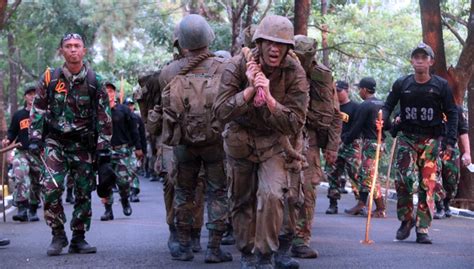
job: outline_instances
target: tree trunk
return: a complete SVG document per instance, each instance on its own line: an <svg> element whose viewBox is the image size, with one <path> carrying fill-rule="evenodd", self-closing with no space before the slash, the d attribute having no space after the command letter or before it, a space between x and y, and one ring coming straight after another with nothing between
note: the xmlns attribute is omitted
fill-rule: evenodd
<svg viewBox="0 0 474 269"><path fill-rule="evenodd" d="M6 137L7 131L7 126L6 121L5 114L6 108L5 110L4 95L4 86L3 82L5 77L4 71L0 68L0 139L2 139ZM7 158L5 154L0 154L0 168L4 170L2 171L6 171L6 167L1 167L1 165L3 162L3 158ZM5 179L6 179L5 185L9 185L8 184L7 182L8 178L3 172L4 178Z"/></svg>
<svg viewBox="0 0 474 269"><path fill-rule="evenodd" d="M8 51L10 75L9 93L10 115L12 115L17 111L18 107L17 93L19 86L20 67L15 63L19 62L17 49L15 45L15 38L12 33L8 33Z"/></svg>
<svg viewBox="0 0 474 269"><path fill-rule="evenodd" d="M457 207L469 209L474 211L474 173L470 173L466 168L462 166L461 169L461 174L460 181L458 187L458 192L455 201L455 206ZM468 105L469 131L470 143L471 159L474 159L474 144L471 139L474 137L474 76L472 76L468 85Z"/></svg>
<svg viewBox="0 0 474 269"><path fill-rule="evenodd" d="M327 32L328 27L326 23L324 23L324 17L327 13L327 0L321 0L321 13L323 24L321 25L322 31L322 42L323 56L323 64L329 67L329 50L326 48L328 47L327 38L328 30Z"/></svg>
<svg viewBox="0 0 474 269"><path fill-rule="evenodd" d="M310 13L311 4L311 0L295 0L294 9L295 18L294 21L294 28L295 26L294 34L297 35L307 35L308 25L308 21Z"/></svg>
<svg viewBox="0 0 474 269"><path fill-rule="evenodd" d="M435 54L435 62L433 67L434 73L444 78L448 77L446 65L446 61L444 47L444 42L442 30L441 16L440 5L439 0L420 0L419 3L420 4L421 20L423 35L423 41L430 46L433 50Z"/></svg>

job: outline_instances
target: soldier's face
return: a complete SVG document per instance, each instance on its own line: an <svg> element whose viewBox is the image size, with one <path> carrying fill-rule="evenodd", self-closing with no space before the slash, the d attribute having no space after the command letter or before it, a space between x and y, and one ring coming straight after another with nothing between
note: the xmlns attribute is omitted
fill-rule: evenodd
<svg viewBox="0 0 474 269"><path fill-rule="evenodd" d="M434 64L434 60L424 52L416 52L411 58L411 63L416 73L424 73L429 72L429 68Z"/></svg>
<svg viewBox="0 0 474 269"><path fill-rule="evenodd" d="M288 50L288 45L267 40L263 40L261 43L261 55L263 59L265 64L271 67L279 67Z"/></svg>
<svg viewBox="0 0 474 269"><path fill-rule="evenodd" d="M81 63L86 53L86 49L82 40L73 38L71 38L71 39L64 41L60 49L60 53L64 57L66 62L69 63L74 64Z"/></svg>
<svg viewBox="0 0 474 269"><path fill-rule="evenodd" d="M348 97L348 92L345 90L340 90L342 91L337 91L337 94L339 102L342 103L346 101Z"/></svg>
<svg viewBox="0 0 474 269"><path fill-rule="evenodd" d="M27 93L24 98L25 98L25 100L27 104L27 106L31 106L35 97L35 91L31 91Z"/></svg>
<svg viewBox="0 0 474 269"><path fill-rule="evenodd" d="M116 93L114 88L113 87L107 86L106 89L108 95L109 101L110 106L113 107L115 103Z"/></svg>

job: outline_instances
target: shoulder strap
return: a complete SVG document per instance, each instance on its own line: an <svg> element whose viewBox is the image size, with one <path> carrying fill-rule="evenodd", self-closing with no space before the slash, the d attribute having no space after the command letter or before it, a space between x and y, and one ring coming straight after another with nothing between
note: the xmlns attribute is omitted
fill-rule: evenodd
<svg viewBox="0 0 474 269"><path fill-rule="evenodd" d="M51 77L50 78L49 82L47 85L47 91L48 107L52 102L54 97L53 96L53 91L57 84L62 72L62 69L60 68L55 68L53 73Z"/></svg>
<svg viewBox="0 0 474 269"><path fill-rule="evenodd" d="M95 136L95 137L96 142L98 137L97 130L97 123L98 111L99 101L97 97L96 93L98 89L98 84L96 74L91 68L88 68L86 76L86 81L88 88L88 92L91 104L92 110L92 114L91 127L94 132Z"/></svg>

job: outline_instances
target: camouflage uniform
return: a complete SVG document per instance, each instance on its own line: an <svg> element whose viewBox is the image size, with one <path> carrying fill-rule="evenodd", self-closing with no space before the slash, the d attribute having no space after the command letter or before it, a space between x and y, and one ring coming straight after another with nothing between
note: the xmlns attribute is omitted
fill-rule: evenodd
<svg viewBox="0 0 474 269"><path fill-rule="evenodd" d="M95 188L95 173L93 167L93 162L95 151L103 151L109 148L112 130L111 112L107 94L102 86L100 76L96 75L97 87L92 98L96 98L98 105L96 130L91 130L93 109L88 85L86 79L88 66L84 66L79 74L73 76L66 67L62 68L60 77L54 90L48 94L49 79L54 70L48 69L43 77L37 90L31 113L30 140L41 141L43 134L43 126L48 125L49 133L46 135L44 157L47 165L56 182L57 187L47 170L43 172L44 180L43 187L45 219L47 224L54 230L62 230L66 221L61 197L64 190L64 180L67 174L74 180L74 190L76 201L70 226L72 231L89 231L91 216L91 193ZM98 133L97 143L89 146L83 141L85 130Z"/></svg>
<svg viewBox="0 0 474 269"><path fill-rule="evenodd" d="M293 244L294 247L303 246L309 247L311 236L311 231L313 218L316 205L316 187L324 177L320 162L320 150L337 152L338 146L340 142L340 137L342 122L340 117L339 104L333 84L333 80L330 69L325 66L314 61L312 64L311 73L307 74L310 87L310 100L306 126L306 132L307 136L306 140L305 155L309 165L303 172L304 179L303 184L304 201L303 208L299 211L296 229L296 235Z"/></svg>
<svg viewBox="0 0 474 269"><path fill-rule="evenodd" d="M117 185L121 199L128 199L129 194L130 190L130 181L131 183L129 170L130 162L130 150L128 149L128 145L123 145L116 147L112 147L111 154L111 164L114 171L117 176L115 183ZM113 205L114 200L113 193L114 192L110 192L109 197L105 199L104 204Z"/></svg>
<svg viewBox="0 0 474 269"><path fill-rule="evenodd" d="M40 162L37 157L33 155L26 150L22 149L16 149L14 153L14 158L12 163L13 177L16 183L16 188L13 194L13 200L14 204L18 205L20 203L26 203L30 206L38 206L40 202L40 195L41 191L40 178L41 173Z"/></svg>

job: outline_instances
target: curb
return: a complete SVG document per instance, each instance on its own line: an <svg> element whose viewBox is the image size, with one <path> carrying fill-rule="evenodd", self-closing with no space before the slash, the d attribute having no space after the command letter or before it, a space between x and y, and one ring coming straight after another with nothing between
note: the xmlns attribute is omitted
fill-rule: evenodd
<svg viewBox="0 0 474 269"><path fill-rule="evenodd" d="M11 195L5 197L5 214L7 215L16 209L13 206L13 199ZM1 199L0 201L0 219L4 218L3 217L3 205Z"/></svg>
<svg viewBox="0 0 474 269"><path fill-rule="evenodd" d="M474 211L471 211L466 209L462 209L451 206L450 205L450 209L453 216L458 217L462 217L467 218L474 219ZM388 198L386 199L397 202L397 194L395 190L393 189L389 189L388 194ZM329 183L325 182L321 182L319 186L324 187L322 188L328 189L329 187ZM415 205L418 203L418 196L414 194L413 201ZM346 186L345 188L348 193L352 193L353 192L351 188ZM382 193L385 194L385 190L386 189L382 188Z"/></svg>

